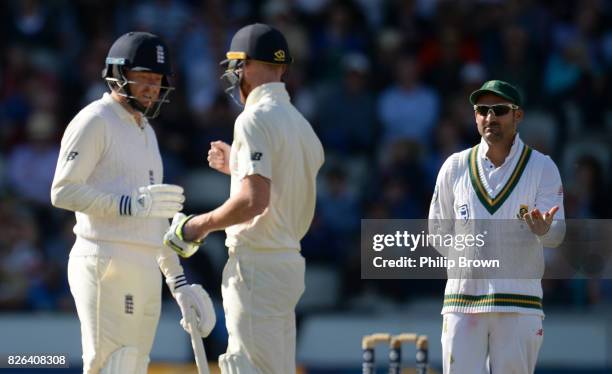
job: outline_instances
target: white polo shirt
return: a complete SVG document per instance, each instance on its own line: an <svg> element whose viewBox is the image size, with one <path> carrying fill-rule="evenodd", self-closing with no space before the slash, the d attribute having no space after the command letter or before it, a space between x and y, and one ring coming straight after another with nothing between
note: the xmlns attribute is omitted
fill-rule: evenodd
<svg viewBox="0 0 612 374"><path fill-rule="evenodd" d="M230 157L231 185L231 195L238 193L243 178L250 175L257 174L269 179L271 184L271 192L269 206L263 213L246 222L228 227L226 245L230 247L248 247L254 249L300 249L300 242L310 226L314 213L316 201L316 176L324 161L324 153L322 145L308 122L290 102L290 98L283 83L268 83L257 87L248 95L244 110L236 119Z"/></svg>

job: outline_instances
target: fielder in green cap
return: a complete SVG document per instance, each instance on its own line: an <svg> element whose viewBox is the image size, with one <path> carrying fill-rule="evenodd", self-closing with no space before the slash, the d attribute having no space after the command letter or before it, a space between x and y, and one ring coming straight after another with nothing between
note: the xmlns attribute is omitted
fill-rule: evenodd
<svg viewBox="0 0 612 374"><path fill-rule="evenodd" d="M429 213L431 234L443 234L455 227L481 227L485 223L494 228L485 239L487 248L503 253L512 252L508 236L499 234L504 231L501 227L520 227L522 240L516 247L521 249L518 266L523 269L534 265L543 270L543 246L552 248L560 245L565 233L562 183L558 169L551 159L523 143L519 136L518 127L524 116L520 91L511 84L497 79L485 83L468 97L474 109L475 121L482 140L476 146L451 155L443 165L438 175ZM486 279L472 279L470 270L463 271L456 277L449 276L444 293L442 343L444 373L533 373L543 338L543 320L541 273L528 277L519 275L515 272L517 280L490 276ZM435 247L445 256L452 258L458 256L454 248ZM475 256L487 256L484 251L474 251ZM469 226L469 220L478 220L479 224ZM476 228L472 234L482 233Z"/></svg>

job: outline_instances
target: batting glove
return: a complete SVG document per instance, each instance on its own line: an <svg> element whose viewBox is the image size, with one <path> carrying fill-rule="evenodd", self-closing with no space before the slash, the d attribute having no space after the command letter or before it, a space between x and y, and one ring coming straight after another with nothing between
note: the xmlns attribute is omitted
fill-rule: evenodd
<svg viewBox="0 0 612 374"><path fill-rule="evenodd" d="M122 195L119 200L119 213L123 216L131 216L143 218L147 217L156 218L170 218L183 209L183 203L185 199L182 187L176 185L164 184L155 184L150 186L141 187L134 191L129 195Z"/></svg>
<svg viewBox="0 0 612 374"><path fill-rule="evenodd" d="M183 226L196 215L191 215L187 216L182 213L176 213L168 230L165 234L163 241L164 245L172 249L180 256L184 258L191 257L199 248L202 243L202 240L194 241L185 241L183 234Z"/></svg>
<svg viewBox="0 0 612 374"><path fill-rule="evenodd" d="M216 315L211 298L201 285L197 284L187 285L184 275L181 275L174 278L165 279L181 311L182 315L180 322L181 325L186 332L191 334L189 323L190 321L197 331L193 331L203 337L207 337L210 334L216 323Z"/></svg>

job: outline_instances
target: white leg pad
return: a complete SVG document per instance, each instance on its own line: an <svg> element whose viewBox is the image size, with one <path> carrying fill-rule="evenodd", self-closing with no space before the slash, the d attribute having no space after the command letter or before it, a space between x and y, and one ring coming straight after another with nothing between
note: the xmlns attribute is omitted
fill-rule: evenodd
<svg viewBox="0 0 612 374"><path fill-rule="evenodd" d="M222 374L259 374L258 370L255 368L248 358L243 355L239 354L226 354L219 355L219 365Z"/></svg>
<svg viewBox="0 0 612 374"><path fill-rule="evenodd" d="M112 374L135 373L139 363L138 348L131 346L125 346L115 351L110 355L100 373L101 374Z"/></svg>

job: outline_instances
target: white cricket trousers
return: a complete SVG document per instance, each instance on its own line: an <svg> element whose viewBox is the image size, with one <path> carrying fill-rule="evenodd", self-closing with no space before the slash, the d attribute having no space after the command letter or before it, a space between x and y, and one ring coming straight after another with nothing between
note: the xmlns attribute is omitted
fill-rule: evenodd
<svg viewBox="0 0 612 374"><path fill-rule="evenodd" d="M114 243L94 242L78 238L71 252L68 264L68 279L71 292L74 298L81 328L84 373L97 373L104 367L109 356L115 351L123 347L137 347L140 365L147 365L160 314L161 304L161 275L155 258L150 248L146 248Z"/></svg>
<svg viewBox="0 0 612 374"><path fill-rule="evenodd" d="M443 374L478 374L482 373L503 374L530 374L534 372L539 350L543 340L542 316L505 312L507 313L444 313L443 318L442 336L443 364Z"/></svg>
<svg viewBox="0 0 612 374"><path fill-rule="evenodd" d="M276 250L260 251L242 247L229 249L229 258L223 271L222 290L223 303L229 339L226 353L220 356L220 360L230 363L228 367L221 366L223 374L230 373L289 374L296 372L295 356L296 340L295 307L304 290L305 261L298 250ZM240 368L239 362L244 362L253 369Z"/></svg>

